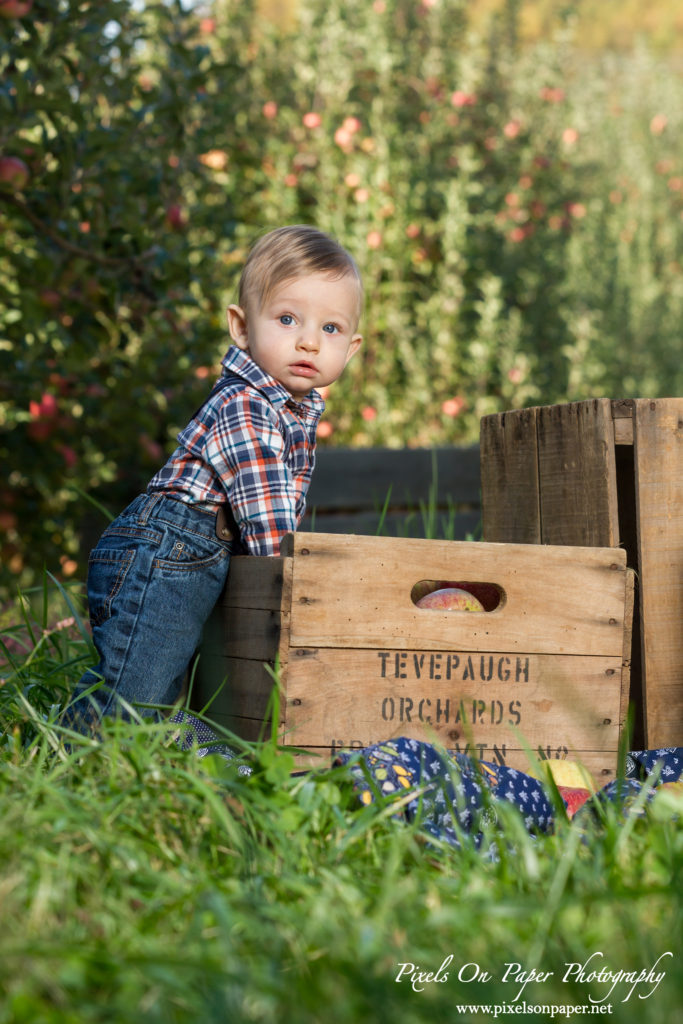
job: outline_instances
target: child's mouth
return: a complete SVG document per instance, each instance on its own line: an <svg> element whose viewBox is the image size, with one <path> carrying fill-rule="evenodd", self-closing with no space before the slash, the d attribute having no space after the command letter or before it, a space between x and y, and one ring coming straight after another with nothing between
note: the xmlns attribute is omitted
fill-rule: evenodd
<svg viewBox="0 0 683 1024"><path fill-rule="evenodd" d="M311 363L303 361L292 364L291 368L294 373L306 377L311 377L317 372L315 366Z"/></svg>

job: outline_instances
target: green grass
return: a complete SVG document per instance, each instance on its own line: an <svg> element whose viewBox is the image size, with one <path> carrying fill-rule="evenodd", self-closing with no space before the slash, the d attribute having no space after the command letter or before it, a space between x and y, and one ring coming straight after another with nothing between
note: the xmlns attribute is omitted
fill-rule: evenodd
<svg viewBox="0 0 683 1024"><path fill-rule="evenodd" d="M555 973L545 983L529 984L517 1001L556 1007L606 995L609 985L562 981L566 963L582 963L599 950L609 970L644 971L669 949L677 956L659 964L667 975L648 999L621 982L611 996L611 1020L669 1024L683 1005L683 974L680 970L683 842L681 797L661 794L644 813L625 818L615 806L589 825L559 821L554 835L531 838L513 809L502 808L499 830L485 836L484 847L498 851L494 860L465 843L460 851L429 840L416 821L407 825L396 801L360 806L342 769L291 776L292 754L267 743L242 749L255 771L244 777L228 762L179 751L159 725L108 726L100 743L63 735L56 723L57 709L92 653L77 624L49 628L78 608L56 607L47 589L37 600L38 613L5 613L6 664L0 689L0 907L0 1023L88 1022L270 1022L282 1024L491 1020L493 1015L460 1013L458 1004L512 1003L521 985L502 981L507 962ZM401 962L434 973L449 955L448 979L413 992L409 981L395 982ZM467 964L492 976L487 982L457 980L458 970ZM552 1019L530 1012L524 1019Z"/></svg>

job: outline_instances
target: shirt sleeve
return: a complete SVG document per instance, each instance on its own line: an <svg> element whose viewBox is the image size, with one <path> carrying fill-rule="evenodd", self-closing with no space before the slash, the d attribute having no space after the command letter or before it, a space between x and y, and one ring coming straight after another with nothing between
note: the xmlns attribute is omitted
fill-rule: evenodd
<svg viewBox="0 0 683 1024"><path fill-rule="evenodd" d="M298 524L301 504L295 479L286 461L287 449L283 434L279 428L277 414L272 405L258 394L247 389L231 397L220 410L217 418L205 441L205 457L224 487L243 542L250 554L263 555L278 555L280 542L285 533L294 531Z"/></svg>

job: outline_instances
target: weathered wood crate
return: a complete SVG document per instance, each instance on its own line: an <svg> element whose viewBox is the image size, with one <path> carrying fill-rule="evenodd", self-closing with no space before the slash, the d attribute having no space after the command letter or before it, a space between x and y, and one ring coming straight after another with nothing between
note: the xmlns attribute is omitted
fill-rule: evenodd
<svg viewBox="0 0 683 1024"><path fill-rule="evenodd" d="M227 586L207 628L194 682L191 706L202 710L213 700L207 715L248 740L261 734L274 681L266 666L279 665L281 696L278 728L281 741L327 757L339 749L359 747L405 734L524 769L530 767L525 744L542 756L578 759L601 781L614 773L628 694L628 666L633 580L620 549L533 546L298 533L286 537L280 558L234 557ZM494 584L501 597L491 611L439 611L417 608L411 597L414 586L424 580L453 580Z"/></svg>
<svg viewBox="0 0 683 1024"><path fill-rule="evenodd" d="M482 418L480 436L483 540L536 544L622 546L636 578L631 665L631 698L637 714L632 746L656 748L683 744L683 397L618 401L603 399L519 410Z"/></svg>
<svg viewBox="0 0 683 1024"><path fill-rule="evenodd" d="M438 448L378 448L356 449L318 447L315 470L307 498L307 510L301 530L329 533L423 537L452 540L465 538L479 530L481 523L479 446L453 446Z"/></svg>

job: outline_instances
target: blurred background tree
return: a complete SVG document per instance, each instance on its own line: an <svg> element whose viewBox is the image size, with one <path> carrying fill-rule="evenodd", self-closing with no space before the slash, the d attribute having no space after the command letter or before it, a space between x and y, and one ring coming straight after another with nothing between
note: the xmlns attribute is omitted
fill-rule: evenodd
<svg viewBox="0 0 683 1024"><path fill-rule="evenodd" d="M683 206L681 16L673 3L552 3L548 0L297 0L293 2L134 3L129 0L5 0L0 3L0 388L0 519L3 587L29 582L44 564L66 577L83 571L81 529L89 497L115 511L152 475L216 374L227 343L223 317L246 251L257 235L281 223L309 221L338 236L358 258L367 286L363 352L330 394L320 444L415 446L475 441L481 415L507 408L591 397L680 394Z"/></svg>

